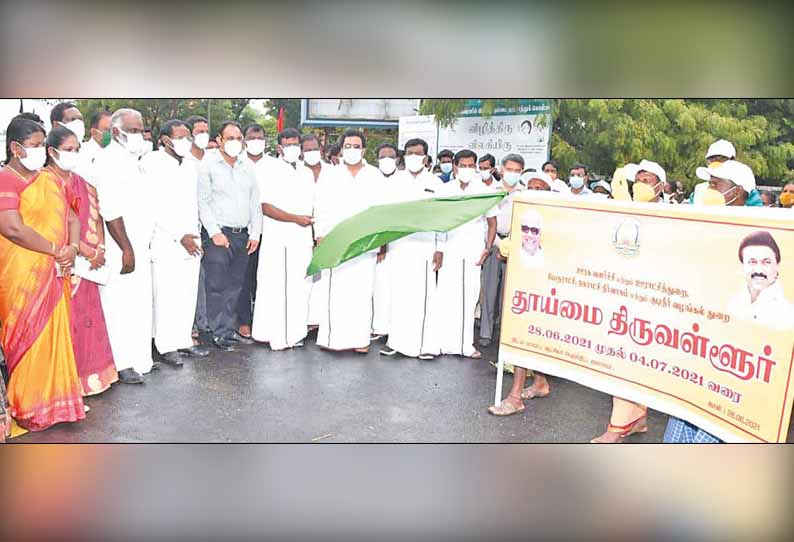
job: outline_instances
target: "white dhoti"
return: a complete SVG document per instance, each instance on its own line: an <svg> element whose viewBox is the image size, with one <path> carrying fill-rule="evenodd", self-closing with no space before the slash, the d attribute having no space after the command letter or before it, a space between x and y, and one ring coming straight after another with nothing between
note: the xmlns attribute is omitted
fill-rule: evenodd
<svg viewBox="0 0 794 542"><path fill-rule="evenodd" d="M479 299L481 267L476 265L477 259L473 257L464 257L446 254L438 276L438 288L433 316L442 354L470 356L474 353L474 323L475 307Z"/></svg>
<svg viewBox="0 0 794 542"><path fill-rule="evenodd" d="M373 300L372 332L379 335L387 335L390 331L390 308L392 295L391 288L391 257L388 253L382 262L376 264Z"/></svg>
<svg viewBox="0 0 794 542"><path fill-rule="evenodd" d="M312 256L312 245L297 243L287 246L270 243L266 240L260 248L257 281L256 303L253 317L252 336L257 341L268 342L273 350L281 350L293 347L307 336L309 300L311 289L311 277L306 277L305 273Z"/></svg>
<svg viewBox="0 0 794 542"><path fill-rule="evenodd" d="M364 348L369 345L372 320L372 300L375 276L376 254L372 251L359 256L336 267L322 271L322 282L326 289L327 303L325 309L320 315L317 344L328 349L341 350Z"/></svg>
<svg viewBox="0 0 794 542"><path fill-rule="evenodd" d="M391 265L391 307L390 330L387 346L409 357L416 357L423 353L437 355L440 351L433 313L437 297L436 274L433 270L433 243L426 245L417 237L425 234L417 234L398 241L389 246Z"/></svg>
<svg viewBox="0 0 794 542"><path fill-rule="evenodd" d="M154 303L154 339L157 350L162 354L193 346L191 332L196 309L200 261L199 257L188 259L176 257L177 258L156 259L152 264L153 297Z"/></svg>
<svg viewBox="0 0 794 542"><path fill-rule="evenodd" d="M117 371L131 368L141 374L149 373L153 364L151 346L153 325L152 314L152 271L149 250L145 247L133 246L136 264L133 273L123 275L117 274L121 268L121 253L112 241L108 245L106 256L113 272L107 284L100 287L100 295L109 338Z"/></svg>

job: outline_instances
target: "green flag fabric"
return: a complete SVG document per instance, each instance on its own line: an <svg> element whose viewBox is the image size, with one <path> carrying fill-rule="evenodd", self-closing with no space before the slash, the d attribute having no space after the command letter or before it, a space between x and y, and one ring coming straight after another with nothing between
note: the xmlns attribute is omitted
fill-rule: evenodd
<svg viewBox="0 0 794 542"><path fill-rule="evenodd" d="M341 222L328 233L316 248L306 274L313 275L321 270L334 267L364 253L413 233L426 231L447 232L485 213L505 196L506 192L501 191L496 193L477 194L466 196L443 197L393 204L374 206Z"/></svg>

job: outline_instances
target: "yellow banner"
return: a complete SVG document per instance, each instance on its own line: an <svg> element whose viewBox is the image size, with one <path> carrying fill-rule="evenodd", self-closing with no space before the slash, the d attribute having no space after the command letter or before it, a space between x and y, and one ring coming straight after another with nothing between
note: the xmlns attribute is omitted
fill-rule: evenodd
<svg viewBox="0 0 794 542"><path fill-rule="evenodd" d="M682 418L728 442L785 442L794 392L791 385L794 339L794 213L785 209L719 208L560 198L541 193L527 193L514 201L499 353L502 361L565 378Z"/></svg>

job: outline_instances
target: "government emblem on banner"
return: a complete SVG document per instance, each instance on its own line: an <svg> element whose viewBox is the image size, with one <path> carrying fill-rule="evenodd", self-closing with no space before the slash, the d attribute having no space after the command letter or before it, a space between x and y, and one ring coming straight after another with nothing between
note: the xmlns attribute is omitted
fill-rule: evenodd
<svg viewBox="0 0 794 542"><path fill-rule="evenodd" d="M618 252L626 256L634 256L639 253L640 245L640 221L633 217L624 220L615 227L612 238L613 245Z"/></svg>

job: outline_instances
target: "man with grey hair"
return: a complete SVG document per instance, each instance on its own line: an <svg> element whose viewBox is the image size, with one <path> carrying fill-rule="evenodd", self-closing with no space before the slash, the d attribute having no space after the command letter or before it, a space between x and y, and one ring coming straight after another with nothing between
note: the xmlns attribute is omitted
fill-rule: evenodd
<svg viewBox="0 0 794 542"><path fill-rule="evenodd" d="M151 215L152 193L147 184L147 177L140 171L138 159L143 151L143 121L139 111L124 108L114 112L111 118L112 139L109 144L98 152L94 161L94 175L101 213L105 220L111 238L106 249L106 264L110 269L110 277L105 285L100 287L100 294L112 350L120 381L129 384L143 383L143 375L154 368L151 352L152 326L152 282L149 246L154 227L154 220Z"/></svg>

